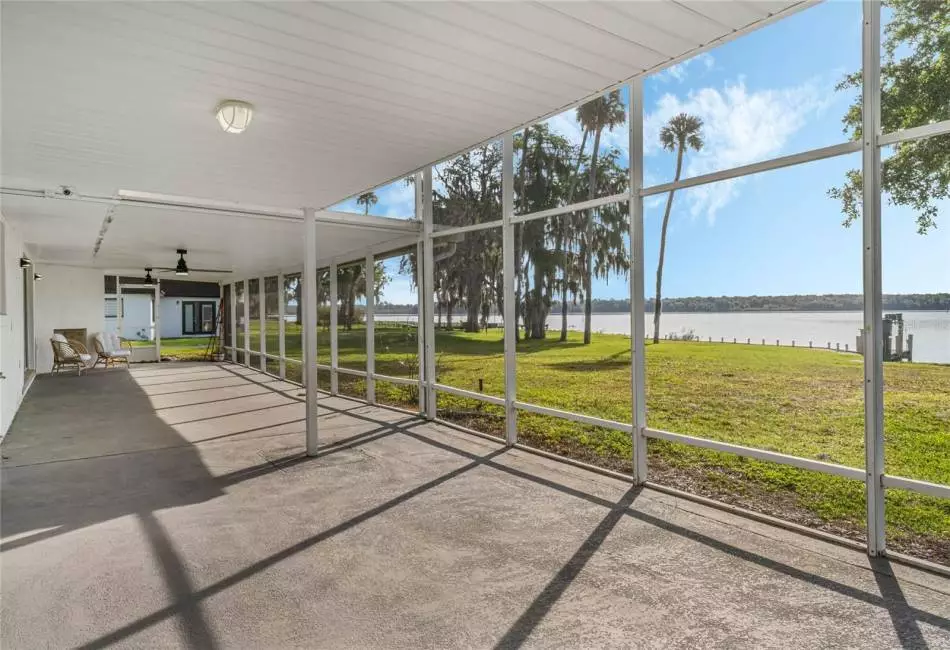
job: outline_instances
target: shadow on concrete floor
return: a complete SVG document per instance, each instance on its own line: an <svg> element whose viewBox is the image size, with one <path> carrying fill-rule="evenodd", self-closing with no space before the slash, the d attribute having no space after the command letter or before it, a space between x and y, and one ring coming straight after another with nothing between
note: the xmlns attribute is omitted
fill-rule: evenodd
<svg viewBox="0 0 950 650"><path fill-rule="evenodd" d="M950 619L910 606L887 560L871 563L880 593L874 593L832 580L744 549L636 508L640 488L631 488L616 502L498 462L507 449L501 447L481 456L420 432L426 425L413 416L393 423L350 409L336 409L321 403L321 413L340 414L374 425L371 429L324 446L318 458L398 434L463 458L470 462L259 560L234 573L198 590L192 585L174 543L153 513L157 510L191 504L222 496L226 487L312 460L298 453L217 476L210 474L193 446L155 415L144 392L128 376L113 375L97 388L112 394L96 417L96 426L124 431L160 448L161 453L132 453L117 466L109 455L95 461L101 471L90 474L88 463L75 472L68 465L58 469L66 473L51 493L28 479L4 476L3 509L4 535L9 537L28 530L46 530L4 543L4 551L124 515L136 515L158 562L173 603L85 644L84 648L103 648L173 617L179 619L190 647L211 648L218 646L201 606L205 600L293 556L360 525L474 469L486 467L607 509L606 514L574 553L498 641L496 648L517 648L525 643L623 518L630 517L741 560L888 611L898 638L904 648L927 647L919 623L923 622L950 633ZM35 403L30 421L12 435L26 435L32 426L54 426L56 403L64 398L62 388L52 381L41 381L30 399ZM74 407L97 389L91 381L65 399ZM77 424L68 420L55 425L64 434L75 435ZM39 509L31 518L30 503L38 499L58 505ZM240 375L247 381L266 385L253 377Z"/></svg>

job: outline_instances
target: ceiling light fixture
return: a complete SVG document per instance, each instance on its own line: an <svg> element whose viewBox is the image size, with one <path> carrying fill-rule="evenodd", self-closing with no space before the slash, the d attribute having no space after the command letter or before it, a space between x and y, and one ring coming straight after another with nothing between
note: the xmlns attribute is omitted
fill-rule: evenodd
<svg viewBox="0 0 950 650"><path fill-rule="evenodd" d="M155 281L151 275L152 267L145 267L146 275L144 279L143 283L147 285L152 285Z"/></svg>
<svg viewBox="0 0 950 650"><path fill-rule="evenodd" d="M249 103L238 100L225 100L218 105L216 109L216 118L221 128L227 133L231 133L238 134L244 132L251 122L253 115L253 106Z"/></svg>

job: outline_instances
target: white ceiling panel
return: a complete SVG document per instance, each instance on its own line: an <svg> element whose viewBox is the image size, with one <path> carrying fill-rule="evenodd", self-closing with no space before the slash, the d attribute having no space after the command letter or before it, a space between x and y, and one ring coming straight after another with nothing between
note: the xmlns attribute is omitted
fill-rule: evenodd
<svg viewBox="0 0 950 650"><path fill-rule="evenodd" d="M291 269L300 265L303 255L302 223L297 221L248 217L133 205L120 204L116 208L97 257L96 265L105 268L134 270L145 267L173 267L177 259L176 249L188 250L187 261L190 267L231 270L239 276ZM389 241L394 246L401 245L411 233L320 222L318 226L317 258L327 264L331 258L342 259L354 254L359 256L368 247L386 247ZM215 279L225 277L212 274Z"/></svg>
<svg viewBox="0 0 950 650"><path fill-rule="evenodd" d="M740 0L733 0L729 2L709 0L680 0L681 5L708 19L714 21L718 24L727 26L733 29L740 29L764 18L769 14L767 5L760 6L753 0L746 1Z"/></svg>
<svg viewBox="0 0 950 650"><path fill-rule="evenodd" d="M671 58L700 45L673 31L666 31L641 21L617 8L620 3L600 2L564 2L548 5L550 10L560 12L602 30L661 54L666 58Z"/></svg>
<svg viewBox="0 0 950 650"><path fill-rule="evenodd" d="M0 195L0 212L8 217L15 215L18 229L35 259L46 261L52 260L73 263L92 264L94 246L110 206L102 204L20 196Z"/></svg>
<svg viewBox="0 0 950 650"><path fill-rule="evenodd" d="M645 71L654 70L778 12L792 12L806 3L796 1L654 0L646 2L193 2L119 3L93 2L4 2L2 6L2 186L46 190L69 184L85 195L113 196L120 189L283 207L324 207L571 105ZM69 228L44 232L57 219L15 201L4 203L5 218L27 222L32 243L49 251L91 250L98 228L104 206L82 207L68 201L50 211L77 212ZM172 235L125 228L121 221L102 251L139 266L153 252L161 256L179 245ZM237 137L220 131L213 110L223 99L242 99L255 105L254 120L247 132ZM286 243L279 229L261 241L278 248ZM261 264L275 260L255 253Z"/></svg>

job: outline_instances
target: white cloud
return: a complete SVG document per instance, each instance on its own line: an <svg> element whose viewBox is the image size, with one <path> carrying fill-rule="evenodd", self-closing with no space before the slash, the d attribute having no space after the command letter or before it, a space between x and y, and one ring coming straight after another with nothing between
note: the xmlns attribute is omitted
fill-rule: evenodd
<svg viewBox="0 0 950 650"><path fill-rule="evenodd" d="M571 109L548 119L546 122L551 132L561 135L575 145L579 145L583 134L582 128L576 118L576 109ZM590 146L589 141L586 146Z"/></svg>
<svg viewBox="0 0 950 650"><path fill-rule="evenodd" d="M652 79L665 83L674 81L680 83L686 79L689 73L689 69L699 66L706 71L711 70L715 64L715 60L713 56L707 53L704 53L683 61L672 66L654 75Z"/></svg>
<svg viewBox="0 0 950 650"><path fill-rule="evenodd" d="M660 154L659 131L672 116L683 112L700 117L704 123L702 132L705 144L701 152L687 152L683 177L693 176L769 159L783 153L791 137L803 127L808 120L821 113L830 104L830 98L820 92L818 83L810 82L791 88L748 91L744 79L740 77L736 82L719 89L708 87L691 92L685 99L670 93L665 94L658 100L655 110L644 116L644 153L648 156ZM705 215L710 222L714 221L717 213L734 198L743 179L736 179L693 188L686 193L691 216Z"/></svg>
<svg viewBox="0 0 950 650"><path fill-rule="evenodd" d="M416 304L418 297L417 291L412 282L410 277L398 274L398 264L393 268L387 268L387 272L390 276L390 280L385 286L381 297L381 302L388 302L394 304Z"/></svg>
<svg viewBox="0 0 950 650"><path fill-rule="evenodd" d="M379 205L382 209L382 216L400 218L412 218L415 211L415 190L413 184L407 184L404 180L400 179L376 191L379 199Z"/></svg>

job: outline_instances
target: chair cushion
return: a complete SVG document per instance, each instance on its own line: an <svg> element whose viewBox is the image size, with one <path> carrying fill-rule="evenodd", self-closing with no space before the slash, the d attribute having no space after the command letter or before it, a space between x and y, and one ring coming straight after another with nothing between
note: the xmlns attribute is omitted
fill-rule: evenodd
<svg viewBox="0 0 950 650"><path fill-rule="evenodd" d="M123 350L115 350L109 353L109 356L115 358L127 358L131 356L131 351L127 349Z"/></svg>
<svg viewBox="0 0 950 650"><path fill-rule="evenodd" d="M121 351L122 348L120 339L117 333L113 331L108 334L109 339L111 344L111 351L116 352Z"/></svg>
<svg viewBox="0 0 950 650"><path fill-rule="evenodd" d="M95 336L95 340L104 353L109 354L112 350L110 338L106 334L102 333L97 333Z"/></svg>
<svg viewBox="0 0 950 650"><path fill-rule="evenodd" d="M91 355L87 354L80 353L78 356L83 362L87 362L91 360Z"/></svg>
<svg viewBox="0 0 950 650"><path fill-rule="evenodd" d="M64 335L63 335L59 333L54 333L51 340L64 343L68 341L67 340Z"/></svg>

